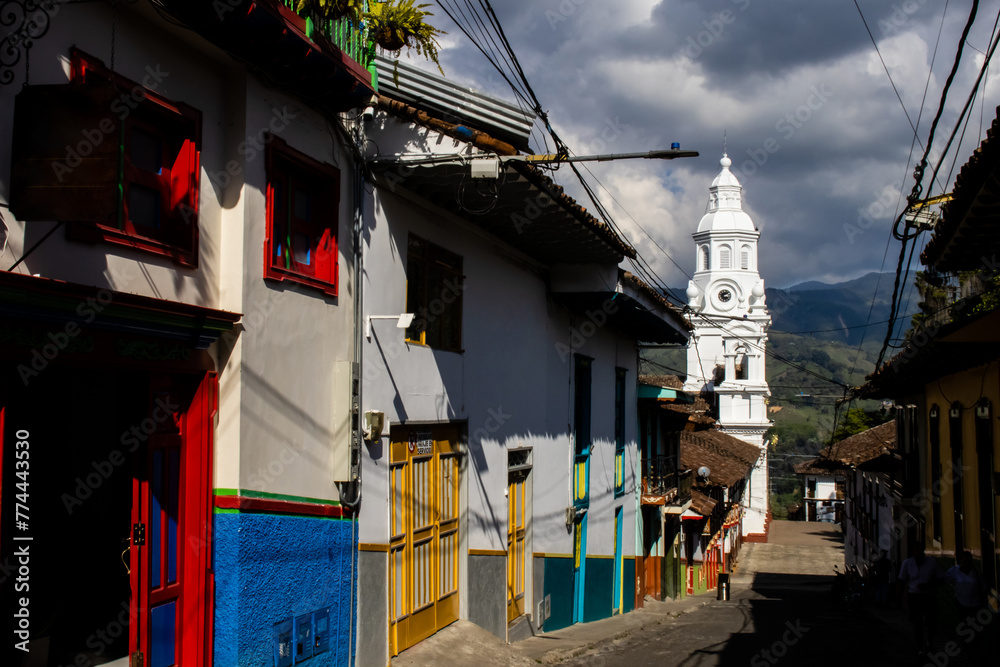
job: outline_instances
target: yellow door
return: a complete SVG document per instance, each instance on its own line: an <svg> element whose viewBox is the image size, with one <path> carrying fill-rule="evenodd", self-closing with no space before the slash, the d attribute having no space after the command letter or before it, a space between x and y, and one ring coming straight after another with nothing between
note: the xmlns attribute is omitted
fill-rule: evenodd
<svg viewBox="0 0 1000 667"><path fill-rule="evenodd" d="M390 513L390 651L395 655L458 619L458 508L459 470L457 456L457 428L452 426L393 427L391 434L390 483L391 508Z"/></svg>
<svg viewBox="0 0 1000 667"><path fill-rule="evenodd" d="M508 598L507 611L508 623L524 613L525 546L525 485L526 471L509 472L508 508L507 563L507 578Z"/></svg>

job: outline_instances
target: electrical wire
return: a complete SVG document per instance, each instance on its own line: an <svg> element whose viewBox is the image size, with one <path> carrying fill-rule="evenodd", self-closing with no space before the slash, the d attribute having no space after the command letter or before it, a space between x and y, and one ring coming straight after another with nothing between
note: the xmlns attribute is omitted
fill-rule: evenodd
<svg viewBox="0 0 1000 667"><path fill-rule="evenodd" d="M918 204L923 188L923 177L927 164L927 160L939 122L944 110L950 88L957 72L968 36L977 15L979 0L973 0L969 16L965 24L953 65L943 88L937 111L933 120L923 155L914 170L914 184L910 194L907 198L908 205L896 220L893 226L893 236L902 242L895 275L893 291L890 303L890 325L876 361L876 368L880 368L890 345L900 302L899 288L908 242L911 246L911 259L920 230L909 233L913 223L906 217L906 213ZM995 41L985 61L973 90L958 120L960 124L982 79L983 74L996 47ZM931 178L932 184L936 178L937 174L958 129L958 124L952 133ZM904 222L902 233L898 228ZM922 204L918 211L923 209Z"/></svg>

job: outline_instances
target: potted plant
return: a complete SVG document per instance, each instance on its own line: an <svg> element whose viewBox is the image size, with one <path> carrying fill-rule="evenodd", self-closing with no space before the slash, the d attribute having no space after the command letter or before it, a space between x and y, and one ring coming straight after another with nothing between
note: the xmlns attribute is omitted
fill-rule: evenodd
<svg viewBox="0 0 1000 667"><path fill-rule="evenodd" d="M360 21L364 12L364 0L296 0L296 13L303 16L311 16L320 20L326 20L337 19L348 16L354 20Z"/></svg>
<svg viewBox="0 0 1000 667"><path fill-rule="evenodd" d="M364 13L371 39L381 48L387 51L398 53L403 47L410 49L432 61L443 74L438 58L438 47L437 36L446 33L425 22L424 18L433 14L424 9L428 4L413 5L415 0L385 0L381 2L370 2L368 11Z"/></svg>

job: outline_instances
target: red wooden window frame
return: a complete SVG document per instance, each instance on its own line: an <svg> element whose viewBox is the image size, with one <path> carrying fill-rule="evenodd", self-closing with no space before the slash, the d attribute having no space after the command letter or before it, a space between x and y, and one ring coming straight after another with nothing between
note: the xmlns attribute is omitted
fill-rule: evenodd
<svg viewBox="0 0 1000 667"><path fill-rule="evenodd" d="M289 147L286 141L269 134L266 150L267 189L266 194L266 222L263 275L266 279L299 283L317 289L330 296L338 295L338 239L340 192L340 169L313 159ZM301 200L306 211L296 205L300 195L306 198ZM304 238L306 245L295 244Z"/></svg>
<svg viewBox="0 0 1000 667"><path fill-rule="evenodd" d="M111 82L120 93L109 109L108 121L115 121L120 133L118 139L122 148L117 186L118 196L115 219L94 223L72 222L70 229L71 237L85 241L100 241L126 246L153 254L164 256L183 266L198 267L198 214L200 171L201 112L187 105L169 100L150 89L110 70L98 59L74 48L71 52L71 80L75 83ZM139 133L158 139L158 168L154 171L139 163L133 151ZM132 198L142 191L153 194L160 202L154 213L157 224L151 225L139 220Z"/></svg>

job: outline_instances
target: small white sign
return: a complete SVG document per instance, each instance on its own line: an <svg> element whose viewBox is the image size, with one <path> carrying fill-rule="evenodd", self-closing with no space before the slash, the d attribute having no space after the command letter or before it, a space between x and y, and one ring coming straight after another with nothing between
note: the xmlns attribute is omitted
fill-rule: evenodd
<svg viewBox="0 0 1000 667"><path fill-rule="evenodd" d="M433 444L432 433L429 431L421 431L419 432L412 432L410 436L410 452L414 451L418 455L428 455L433 453Z"/></svg>

